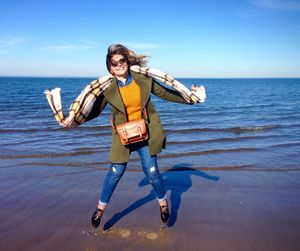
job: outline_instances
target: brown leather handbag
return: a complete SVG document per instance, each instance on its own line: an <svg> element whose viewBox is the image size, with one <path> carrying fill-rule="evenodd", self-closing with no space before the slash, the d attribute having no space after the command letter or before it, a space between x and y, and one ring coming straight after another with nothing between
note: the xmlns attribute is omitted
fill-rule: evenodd
<svg viewBox="0 0 300 251"><path fill-rule="evenodd" d="M111 113L110 119L112 127L115 129L119 137L121 142L123 145L127 145L138 142L143 141L148 139L148 134L146 122L148 119L146 110L145 107L143 111L145 118L145 119L142 118L120 124L116 126L114 124L114 119Z"/></svg>

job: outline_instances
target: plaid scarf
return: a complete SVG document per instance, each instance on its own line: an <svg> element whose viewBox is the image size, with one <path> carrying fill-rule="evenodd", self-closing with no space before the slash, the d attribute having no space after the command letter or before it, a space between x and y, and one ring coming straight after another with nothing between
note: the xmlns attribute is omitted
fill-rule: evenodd
<svg viewBox="0 0 300 251"><path fill-rule="evenodd" d="M91 82L87 85L81 93L72 103L69 109L69 116L65 118L62 108L61 97L60 92L61 88L55 88L52 90L45 90L45 95L57 121L61 126L70 128L79 126L85 122L92 109L95 102L98 96L111 84L113 77L112 75L107 75ZM130 67L131 71L145 75L145 76L153 78L166 84L170 86L176 90L188 103L195 103L204 102L206 98L205 88L203 86L197 87L193 85L191 91L181 83L165 73L159 70L155 69L142 67L135 65Z"/></svg>

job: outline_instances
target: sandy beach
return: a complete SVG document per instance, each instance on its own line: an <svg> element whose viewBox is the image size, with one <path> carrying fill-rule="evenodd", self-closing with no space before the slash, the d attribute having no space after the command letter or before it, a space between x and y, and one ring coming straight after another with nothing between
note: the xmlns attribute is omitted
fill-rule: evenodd
<svg viewBox="0 0 300 251"><path fill-rule="evenodd" d="M201 171L183 166L175 171L163 171L173 216L167 225L161 224L159 216L159 208L149 185L145 180L142 172L127 172L121 181L104 215L99 229L93 229L90 223L90 217L95 208L99 192L99 187L106 173L100 170L79 168L28 166L2 162L0 170L1 175L0 222L0 250L168 250L300 250L300 175L299 171L291 172L220 171L205 170Z"/></svg>

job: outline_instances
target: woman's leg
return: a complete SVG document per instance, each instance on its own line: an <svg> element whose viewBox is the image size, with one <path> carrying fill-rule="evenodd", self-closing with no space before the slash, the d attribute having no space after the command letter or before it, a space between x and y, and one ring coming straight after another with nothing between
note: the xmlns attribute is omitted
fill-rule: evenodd
<svg viewBox="0 0 300 251"><path fill-rule="evenodd" d="M149 146L147 145L143 145L139 148L137 148L137 151L141 159L141 163L145 174L153 188L156 194L160 207L160 216L163 223L167 223L169 219L170 215L168 207L168 204L165 191L164 183L161 175L158 169L157 161L157 157L156 155L152 156L150 154Z"/></svg>
<svg viewBox="0 0 300 251"><path fill-rule="evenodd" d="M107 175L104 181L102 186L102 190L100 196L98 206L99 209L104 210L110 199L119 181L123 175L125 171L127 164L128 163L121 163L115 164L117 163L111 163L108 174Z"/></svg>
<svg viewBox="0 0 300 251"><path fill-rule="evenodd" d="M111 163L109 171L103 183L102 189L100 197L96 211L93 214L91 220L92 225L96 228L100 225L101 219L106 206L110 199L119 181L123 175L125 171L127 163L119 164L117 164Z"/></svg>
<svg viewBox="0 0 300 251"><path fill-rule="evenodd" d="M147 177L155 192L158 200L160 204L165 204L166 199L166 195L164 183L161 175L159 171L157 161L157 157L156 155L152 156L150 154L149 145L145 145L137 149L137 151L139 155L141 160L141 164L146 177Z"/></svg>

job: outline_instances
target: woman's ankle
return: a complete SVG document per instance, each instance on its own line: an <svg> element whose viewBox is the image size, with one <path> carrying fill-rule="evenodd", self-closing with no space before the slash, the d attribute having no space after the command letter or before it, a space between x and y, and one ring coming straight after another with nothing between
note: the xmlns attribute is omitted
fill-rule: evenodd
<svg viewBox="0 0 300 251"><path fill-rule="evenodd" d="M107 205L108 204L106 204L99 202L97 208L103 211L104 211Z"/></svg>
<svg viewBox="0 0 300 251"><path fill-rule="evenodd" d="M168 204L168 202L166 198L165 200L159 201L159 205L162 207L163 206L167 206Z"/></svg>

